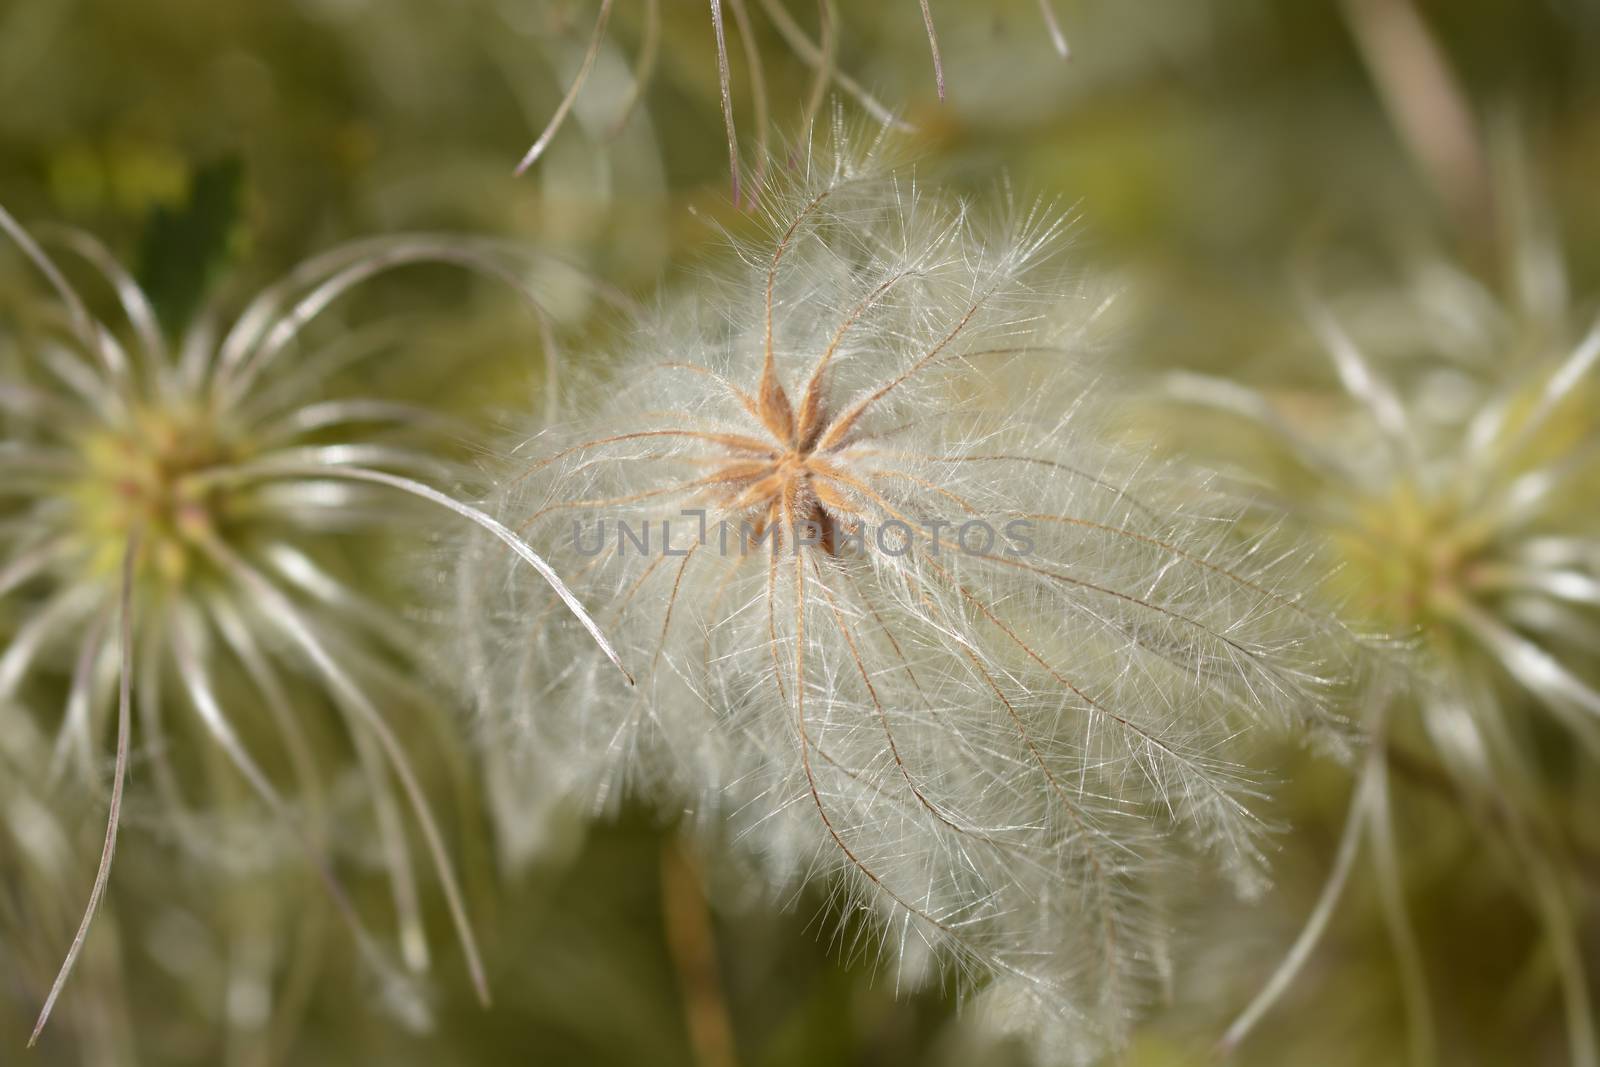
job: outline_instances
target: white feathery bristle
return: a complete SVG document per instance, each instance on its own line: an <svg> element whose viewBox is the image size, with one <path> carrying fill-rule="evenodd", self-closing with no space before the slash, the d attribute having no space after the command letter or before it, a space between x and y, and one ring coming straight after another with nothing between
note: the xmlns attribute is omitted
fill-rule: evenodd
<svg viewBox="0 0 1600 1067"><path fill-rule="evenodd" d="M1209 852L1248 888L1261 884L1256 780L1244 764L1250 730L1318 719L1330 626L1295 600L1296 554L1236 533L1233 505L1199 477L1120 446L1099 424L1107 389L1091 374L1087 339L1101 301L1052 270L1065 223L1042 207L989 222L970 207L844 148L803 155L792 187L766 198L767 239L740 247L733 271L701 282L639 326L572 422L519 445L490 510L552 558L639 680L631 691L558 615L559 601L493 556L468 553L461 599L481 701L559 790L575 790L601 810L630 788L720 830L761 863L775 897L816 882L834 893L845 954L878 952L903 988L950 976L1012 1005L1002 1016L1067 1027L1079 1062L1117 1040L1152 986L1163 925L1148 888L1166 867Z"/></svg>

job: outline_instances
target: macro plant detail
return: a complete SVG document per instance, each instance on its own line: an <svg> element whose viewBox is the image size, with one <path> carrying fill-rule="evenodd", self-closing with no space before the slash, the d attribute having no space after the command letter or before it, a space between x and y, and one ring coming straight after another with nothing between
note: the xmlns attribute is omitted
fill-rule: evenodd
<svg viewBox="0 0 1600 1067"><path fill-rule="evenodd" d="M639 678L635 693L613 686L544 593L490 558L469 556L461 619L483 712L549 782L603 810L631 792L657 800L748 859L777 900L813 884L829 888L845 954L878 954L906 989L947 977L977 997L977 1014L1040 1045L1051 1062L1087 1062L1118 1043L1168 967L1158 872L1208 856L1246 893L1260 889L1258 787L1245 762L1253 729L1321 726L1326 688L1340 670L1338 628L1298 603L1300 550L1270 537L1235 539L1232 502L1198 475L1119 444L1094 409L1110 391L1094 374L1091 335L1107 299L1065 283L1056 267L1066 224L1044 206L994 219L886 167L878 147L852 153L836 125L832 149L806 149L792 185L762 200L763 240L738 246L736 266L644 323L575 418L523 442L493 495L493 513L551 555ZM585 520L667 530L655 551L583 544ZM965 520L1027 531L1014 552L956 537ZM702 532L723 523L742 532L737 549ZM863 527L896 531L890 551L859 535Z"/></svg>
<svg viewBox="0 0 1600 1067"><path fill-rule="evenodd" d="M747 0L709 0L710 19L716 47L718 88L728 150L733 203L753 207L759 197L768 164L772 112L761 50ZM868 89L838 65L840 17L836 0L818 0L816 7L817 34L814 38L781 0L756 0L756 5L789 50L815 73L800 115L800 129L810 129L820 115L831 90L849 97L876 121L907 128L890 107L879 101ZM559 132L592 71L613 12L614 0L600 0L587 48L567 90L544 129L516 166L519 176L536 163ZM738 141L724 6L742 42L757 136L751 179L746 184ZM611 129L620 130L643 99L658 65L661 42L661 0L645 0L640 44L633 71L633 84ZM931 0L918 0L938 97L942 102L946 93L944 69ZM1070 58L1070 48L1051 0L1038 0L1038 10L1055 52L1063 59Z"/></svg>
<svg viewBox="0 0 1600 1067"><path fill-rule="evenodd" d="M0 1L0 943L0 1064L45 1067L568 1064L607 1067L1600 1067L1600 438L1600 4L1578 0L875 0L300 0L272 5L170 0Z"/></svg>
<svg viewBox="0 0 1600 1067"><path fill-rule="evenodd" d="M100 750L108 729L116 737L103 850L81 920L32 1033L38 1039L84 947L111 874L131 762L147 764L165 819L195 851L208 846L177 763L195 733L207 739L304 852L389 997L409 997L399 973L355 911L329 860L326 786L304 707L307 683L338 721L363 780L390 878L404 963L420 971L429 961L405 816L413 820L441 886L474 986L487 1001L487 983L449 848L402 740L367 684L382 661L365 650L384 635L383 612L321 564L317 545L329 534L374 531L396 517L371 499L376 490L426 502L481 526L539 572L603 646L592 620L533 549L490 517L415 478L447 476L434 444L452 433L440 418L416 407L370 397L329 397L322 386L342 369L385 354L398 340L394 331L353 331L308 353L296 350L303 332L346 292L378 273L412 263L456 264L513 286L542 323L542 313L501 250L465 238L395 237L353 242L306 261L263 292L219 335L215 315L203 315L173 350L146 296L99 242L75 229L40 231L95 272L122 311L125 329L101 323L37 238L0 208L0 228L48 286L49 300L23 302L4 326L0 467L5 470L0 603L14 620L0 654L0 719L9 744L54 734L21 758L44 758L56 789L100 790ZM30 679L51 672L63 654L71 661L65 704L57 716L37 706ZM266 739L270 762L251 743Z"/></svg>
<svg viewBox="0 0 1600 1067"><path fill-rule="evenodd" d="M1429 985L1411 927L1392 811L1391 764L1416 774L1415 749L1425 749L1546 938L1565 1016L1571 1063L1600 1063L1579 934L1582 849L1567 825L1584 808L1583 792L1542 786L1551 731L1584 767L1600 755L1600 687L1581 665L1600 605L1600 527L1585 500L1598 483L1595 366L1600 360L1600 325L1575 333L1559 250L1538 218L1522 178L1503 189L1522 224L1504 268L1515 296L1503 303L1466 271L1442 257L1421 261L1397 292L1346 300L1353 316L1406 325L1364 344L1330 300L1304 293L1304 317L1329 361L1341 391L1316 394L1279 393L1180 371L1167 380L1170 395L1220 417L1184 427L1233 447L1210 449L1268 488L1274 501L1327 545L1326 592L1359 627L1391 643L1373 666L1362 725L1369 735L1339 853L1308 924L1267 987L1227 1033L1225 1047L1241 1042L1309 958L1346 889L1357 855L1370 848L1406 992L1416 1062L1437 1058Z"/></svg>
<svg viewBox="0 0 1600 1067"><path fill-rule="evenodd" d="M15 981L39 989L46 988L60 962L60 946L67 942L81 917L81 891L93 873L73 831L88 804L80 792L49 781L50 749L47 737L26 717L6 715L0 739L0 853L11 859L0 879L0 926L7 932L0 958ZM123 978L116 965L116 950L106 951L120 939L110 916L102 918L99 939L82 961L72 1002L74 1028L89 1059L110 1065L132 1062L127 1052L129 1021L122 998Z"/></svg>

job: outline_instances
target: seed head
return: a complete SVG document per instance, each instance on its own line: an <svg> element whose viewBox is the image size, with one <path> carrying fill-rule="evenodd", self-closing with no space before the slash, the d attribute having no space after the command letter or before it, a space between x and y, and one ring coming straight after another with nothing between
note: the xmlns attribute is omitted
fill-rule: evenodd
<svg viewBox="0 0 1600 1067"><path fill-rule="evenodd" d="M835 894L848 953L878 949L906 985L948 975L992 1001L989 1017L1052 1039L1055 1055L1084 1062L1116 1039L1163 971L1163 923L1152 903L1161 870L1207 852L1250 886L1259 879L1254 780L1241 762L1250 728L1315 719L1323 669L1308 639L1324 628L1283 582L1295 565L1264 542L1235 539L1229 505L1197 478L1117 445L1093 410L1108 393L1087 370L1088 334L1103 303L1051 271L1064 223L1042 208L988 223L972 208L843 149L803 157L793 186L765 203L765 239L739 248L736 269L690 290L637 332L573 424L526 441L493 504L506 524L549 546L640 678L635 692L614 686L550 613L545 594L489 560L470 560L464 591L483 701L552 781L602 806L627 787L655 797L751 855L776 897L817 882Z"/></svg>
<svg viewBox="0 0 1600 1067"><path fill-rule="evenodd" d="M1219 462L1226 442L1249 443L1230 458L1328 546L1328 591L1358 626L1391 641L1362 705L1371 751L1362 766L1338 856L1311 920L1271 984L1231 1028L1225 1042L1239 1042L1308 956L1340 895L1361 846L1370 845L1398 955L1417 1057L1432 1048L1425 974L1405 911L1401 861L1389 815L1388 752L1393 734L1421 734L1444 772L1439 778L1465 800L1461 807L1529 900L1555 949L1575 1062L1599 1056L1588 999L1561 859L1531 842L1540 834L1557 834L1562 774L1542 769L1533 735L1551 727L1575 739L1585 761L1600 755L1600 691L1589 665L1600 599L1600 521L1589 502L1600 479L1600 389L1593 369L1600 360L1600 325L1573 332L1560 257L1548 235L1522 232L1509 274L1519 297L1504 304L1445 256L1419 262L1408 283L1331 302L1301 286L1305 318L1332 367L1327 389L1260 390L1232 381L1187 374L1173 375L1166 390L1191 408L1169 424L1204 437ZM1224 421L1195 420L1195 406L1219 411ZM1540 707L1552 717L1549 725L1527 716Z"/></svg>
<svg viewBox="0 0 1600 1067"><path fill-rule="evenodd" d="M539 310L500 250L464 238L398 237L347 244L301 265L251 303L219 340L206 319L171 352L144 294L101 245L83 233L61 232L59 242L98 272L121 303L126 329L101 324L39 243L0 208L0 227L50 286L46 299L22 304L13 323L0 323L0 468L5 469L0 517L0 605L14 611L0 649L0 733L50 729L49 775L91 790L99 785L97 752L110 707L116 707L116 752L103 851L86 912L34 1031L37 1039L84 943L111 872L138 707L140 740L170 829L202 851L177 760L196 734L214 743L272 815L293 831L377 974L391 974L324 857L328 827L317 758L297 695L308 685L337 716L366 784L394 891L404 961L419 970L429 959L402 812L413 814L438 873L472 976L485 997L484 977L446 845L406 751L366 686L383 671L372 641L397 625L324 565L322 533L370 531L393 518L370 501L377 490L438 504L480 525L549 579L589 627L594 624L535 552L489 517L412 477L438 474L442 421L423 410L378 399L324 395L325 376L393 345L394 336L354 331L308 353L295 351L300 332L350 288L383 270L424 260L460 265L511 283ZM73 662L63 710L44 712L37 681L58 657ZM262 737L276 747L275 760L252 749ZM176 681L178 699L163 698L162 686Z"/></svg>

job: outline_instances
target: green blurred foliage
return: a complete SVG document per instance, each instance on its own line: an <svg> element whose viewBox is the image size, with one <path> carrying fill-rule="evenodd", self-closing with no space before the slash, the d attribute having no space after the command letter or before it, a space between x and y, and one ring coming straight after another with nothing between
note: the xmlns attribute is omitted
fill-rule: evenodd
<svg viewBox="0 0 1600 1067"><path fill-rule="evenodd" d="M230 264L242 233L243 165L236 157L197 167L190 177L186 195L180 205L156 204L151 211L140 238L134 278L149 298L158 318L169 333L180 336L223 270Z"/></svg>

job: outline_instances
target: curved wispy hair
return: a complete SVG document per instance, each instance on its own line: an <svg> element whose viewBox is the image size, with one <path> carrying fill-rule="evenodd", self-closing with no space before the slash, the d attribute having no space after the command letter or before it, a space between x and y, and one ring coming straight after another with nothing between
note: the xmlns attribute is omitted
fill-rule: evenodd
<svg viewBox="0 0 1600 1067"><path fill-rule="evenodd" d="M1163 922L1152 905L1159 867L1181 854L1208 851L1249 888L1260 878L1255 778L1244 763L1250 728L1318 719L1323 622L1296 604L1294 554L1233 536L1231 505L1190 472L1154 465L1102 433L1094 407L1110 394L1086 371L1089 332L1105 301L1057 286L1064 221L1044 207L994 218L845 150L803 154L791 186L765 200L764 239L739 246L734 270L694 285L637 331L578 419L519 446L492 507L507 525L545 545L640 678L636 691L614 685L542 591L489 558L468 558L463 627L484 637L473 656L488 717L522 741L534 769L602 807L632 788L739 842L780 898L812 882L832 887L848 954L877 947L906 985L944 976L984 994L993 1021L1051 1039L1052 1055L1082 1062L1116 1039L1163 972Z"/></svg>
<svg viewBox="0 0 1600 1067"><path fill-rule="evenodd" d="M1414 1062L1433 1062L1435 1044L1424 968L1404 904L1403 865L1391 819L1388 781L1395 735L1415 735L1429 746L1474 826L1543 925L1562 990L1573 1063L1600 1064L1588 983L1578 945L1571 856L1565 856L1560 775L1542 768L1540 733L1552 727L1570 737L1585 764L1600 756L1600 682L1591 669L1600 627L1600 513L1591 505L1600 482L1600 322L1575 333L1562 256L1519 172L1500 190L1518 225L1508 248L1511 298L1504 301L1443 254L1416 260L1407 283L1329 301L1303 275L1299 295L1306 321L1330 364L1327 389L1270 391L1185 371L1168 378L1165 392L1191 409L1174 422L1188 445L1209 439L1213 459L1229 458L1330 549L1335 594L1353 618L1395 644L1372 679L1363 725L1370 739L1332 871L1301 936L1261 994L1230 1028L1224 1046L1241 1042L1309 957L1344 891L1359 851L1370 848L1407 1001ZM1195 407L1218 412L1224 422L1194 420ZM1545 724L1522 712L1538 706L1550 715Z"/></svg>
<svg viewBox="0 0 1600 1067"><path fill-rule="evenodd" d="M109 878L136 735L173 831L196 827L179 770L186 731L209 738L271 813L293 830L376 971L394 977L330 870L319 760L300 706L308 688L336 712L365 781L393 890L405 963L420 970L429 959L404 814L410 810L437 873L473 980L486 998L485 978L446 843L404 745L367 686L378 664L370 639L401 626L319 562L318 535L381 529L396 517L373 493L420 499L476 523L534 568L604 646L591 620L536 552L493 519L412 476L443 477L436 449L458 439L446 422L422 409L374 398L324 395L329 376L394 348L397 331L354 329L301 352L301 332L351 288L380 272L419 261L459 265L511 285L545 321L506 247L462 237L400 236L353 242L306 261L253 300L225 332L206 315L173 352L146 297L102 245L83 232L56 229L47 234L106 282L126 320L120 331L97 320L44 247L0 208L0 227L48 284L48 298L23 301L0 339L3 499L0 526L0 605L10 617L0 656L0 730L10 735L29 714L56 731L47 759L51 778L95 786L101 781L99 749L114 710L115 755L103 852L83 919L38 1019L37 1039L84 943ZM51 717L36 707L50 687L29 682L68 663L63 710ZM251 738L273 745L271 760L251 750ZM184 725L168 718L181 705ZM161 691L175 679L176 699Z"/></svg>
<svg viewBox="0 0 1600 1067"><path fill-rule="evenodd" d="M729 154L733 201L755 205L765 178L771 129L771 111L761 50L747 0L709 0L710 23L715 42L721 108ZM815 39L783 0L754 0L757 7L793 54L814 72L801 114L800 129L810 129L831 89L854 100L872 118L885 124L903 125L892 110L837 64L840 17L836 0L817 0ZM615 0L599 0L587 48L566 92L544 129L520 161L515 172L522 174L542 156L562 126L589 77L603 46ZM755 170L748 180L742 176L724 7L740 37L756 128ZM632 85L612 126L619 131L639 106L656 69L661 41L661 0L644 0L639 50L634 64ZM938 97L943 101L946 90L944 70L931 0L918 0ZM1070 47L1050 0L1036 0L1054 50L1063 60L1070 57Z"/></svg>
<svg viewBox="0 0 1600 1067"><path fill-rule="evenodd" d="M32 1020L37 1007L36 991L48 984L59 961L60 945L69 938L80 917L76 900L87 877L79 830L88 826L89 799L48 780L49 739L25 717L0 717L0 855L0 972L6 976L0 996L0 1040L9 1041ZM64 1022L81 1061L117 1065L134 1063L114 926L107 926L84 958L78 994L66 1007Z"/></svg>

